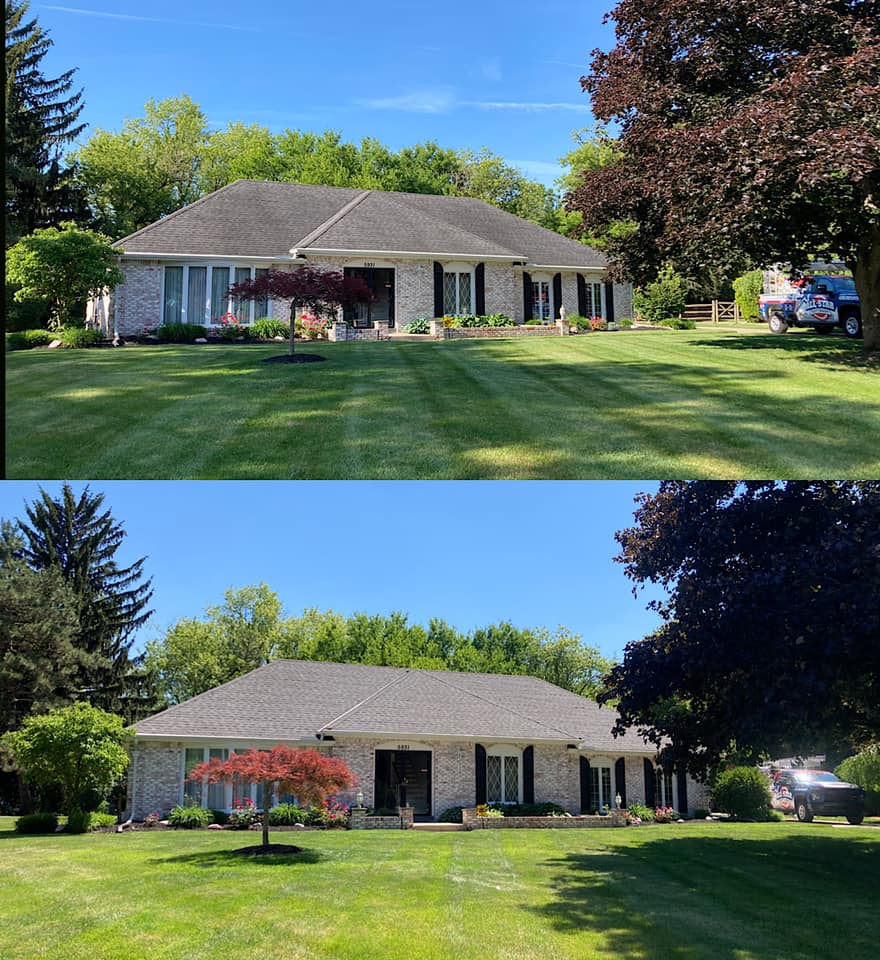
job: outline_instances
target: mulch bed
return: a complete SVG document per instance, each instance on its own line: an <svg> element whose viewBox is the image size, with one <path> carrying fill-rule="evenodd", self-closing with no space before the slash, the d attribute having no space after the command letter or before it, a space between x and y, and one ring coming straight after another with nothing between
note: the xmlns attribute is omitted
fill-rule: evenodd
<svg viewBox="0 0 880 960"><path fill-rule="evenodd" d="M296 353L292 355L287 354L268 357L263 359L263 363L300 363L321 362L327 360L323 356L312 354Z"/></svg>
<svg viewBox="0 0 880 960"><path fill-rule="evenodd" d="M302 848L294 845L282 844L269 844L268 846L256 845L252 845L229 851L230 854L244 856L279 855L290 855L297 854L302 852Z"/></svg>

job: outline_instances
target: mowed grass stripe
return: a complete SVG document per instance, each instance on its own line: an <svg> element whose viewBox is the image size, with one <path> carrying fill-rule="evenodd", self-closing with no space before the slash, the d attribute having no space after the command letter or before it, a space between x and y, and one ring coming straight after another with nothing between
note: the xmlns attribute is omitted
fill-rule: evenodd
<svg viewBox="0 0 880 960"><path fill-rule="evenodd" d="M880 468L880 375L862 362L859 345L840 338L788 337L701 330L695 332L594 335L566 339L316 344L304 348L327 356L327 363L290 366L261 363L280 347L157 347L12 354L8 358L7 472L10 477L127 478L139 477L312 478L491 478L756 477L874 476Z"/></svg>

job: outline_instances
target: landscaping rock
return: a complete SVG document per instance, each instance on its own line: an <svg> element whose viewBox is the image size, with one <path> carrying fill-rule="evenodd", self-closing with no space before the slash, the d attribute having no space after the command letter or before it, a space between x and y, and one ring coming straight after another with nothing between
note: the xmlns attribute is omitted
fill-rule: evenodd
<svg viewBox="0 0 880 960"><path fill-rule="evenodd" d="M62 346L62 341L59 339L54 339L49 343L48 348L51 349L58 348Z"/></svg>
<svg viewBox="0 0 880 960"><path fill-rule="evenodd" d="M205 344L209 341L205 338L196 338L194 342L196 343L200 343Z"/></svg>
<svg viewBox="0 0 880 960"><path fill-rule="evenodd" d="M211 830L222 830L223 828L222 824L217 823L213 823L208 825L208 829Z"/></svg>

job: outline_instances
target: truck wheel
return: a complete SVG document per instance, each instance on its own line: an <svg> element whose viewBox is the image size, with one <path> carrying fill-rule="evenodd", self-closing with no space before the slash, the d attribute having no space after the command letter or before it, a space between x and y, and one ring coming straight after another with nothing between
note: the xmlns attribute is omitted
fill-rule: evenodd
<svg viewBox="0 0 880 960"><path fill-rule="evenodd" d="M849 823L853 825L858 825L862 823L864 818L864 814L863 811L853 811L846 814L846 818Z"/></svg>
<svg viewBox="0 0 880 960"><path fill-rule="evenodd" d="M859 338L862 334L862 325L861 318L854 314L849 314L843 318L841 322L845 335L850 338Z"/></svg>
<svg viewBox="0 0 880 960"><path fill-rule="evenodd" d="M814 815L805 798L798 798L796 802L796 816L799 821L808 823L813 821Z"/></svg>
<svg viewBox="0 0 880 960"><path fill-rule="evenodd" d="M782 334L786 332L788 328L788 323L781 314L776 313L770 315L768 322L770 332L776 334Z"/></svg>

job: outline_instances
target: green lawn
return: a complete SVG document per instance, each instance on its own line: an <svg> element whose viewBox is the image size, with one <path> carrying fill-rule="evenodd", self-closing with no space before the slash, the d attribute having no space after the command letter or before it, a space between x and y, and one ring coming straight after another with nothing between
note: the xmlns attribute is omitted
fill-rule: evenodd
<svg viewBox="0 0 880 960"><path fill-rule="evenodd" d="M30 351L7 355L7 475L12 478L549 478L862 478L880 475L880 366L864 361L859 343L805 332L786 336L705 329L692 332L628 332L530 340L314 344L302 349L326 355L328 362L295 366L263 364L262 358L284 351L282 346L174 346L72 351Z"/></svg>
<svg viewBox="0 0 880 960"><path fill-rule="evenodd" d="M0 955L7 960L41 957L62 960L179 960L183 958L327 958L333 960L541 960L648 958L706 960L805 960L841 954L848 960L874 959L877 949L877 888L880 877L880 829L787 824L741 825L695 823L611 830L485 831L450 834L383 832L275 833L272 840L302 845L303 855L258 861L230 856L229 850L258 840L256 835L224 832L28 837L0 833Z"/></svg>

